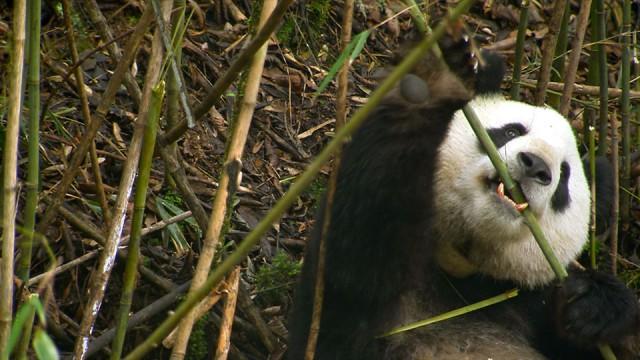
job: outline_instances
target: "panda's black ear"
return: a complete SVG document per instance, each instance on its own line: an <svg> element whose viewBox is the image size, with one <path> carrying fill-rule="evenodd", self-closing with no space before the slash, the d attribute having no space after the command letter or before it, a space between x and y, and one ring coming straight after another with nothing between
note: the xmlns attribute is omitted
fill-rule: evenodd
<svg viewBox="0 0 640 360"><path fill-rule="evenodd" d="M475 89L477 94L500 93L501 89L500 86L505 74L506 68L503 57L493 52L487 50L483 50L479 53L483 60L480 63L476 77Z"/></svg>

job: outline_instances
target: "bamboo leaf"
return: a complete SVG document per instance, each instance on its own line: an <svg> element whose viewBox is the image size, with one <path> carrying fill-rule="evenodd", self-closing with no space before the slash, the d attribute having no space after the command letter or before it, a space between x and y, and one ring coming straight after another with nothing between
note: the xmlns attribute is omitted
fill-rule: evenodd
<svg viewBox="0 0 640 360"><path fill-rule="evenodd" d="M54 343L47 333L41 329L37 329L34 336L33 345L37 358L41 360L56 360L60 359L58 351Z"/></svg>
<svg viewBox="0 0 640 360"><path fill-rule="evenodd" d="M336 61L332 66L329 72L320 84L313 96L314 99L321 94L335 77L342 66L344 62L348 58L352 61L360 54L370 34L370 30L366 30L353 37L351 42L347 45Z"/></svg>

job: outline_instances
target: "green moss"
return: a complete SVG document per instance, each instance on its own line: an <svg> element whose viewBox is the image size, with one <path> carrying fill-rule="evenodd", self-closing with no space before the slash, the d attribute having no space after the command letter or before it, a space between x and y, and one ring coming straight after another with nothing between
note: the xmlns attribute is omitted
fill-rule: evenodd
<svg viewBox="0 0 640 360"><path fill-rule="evenodd" d="M276 35L280 42L289 47L294 48L300 45L309 45L313 48L317 48L318 38L322 35L330 17L330 12L332 4L331 0L311 0L306 2L294 12L286 14L283 24L278 31ZM301 35L300 31L304 32Z"/></svg>
<svg viewBox="0 0 640 360"><path fill-rule="evenodd" d="M207 358L209 347L209 343L211 339L210 329L211 325L209 322L209 315L207 314L201 318L195 323L189 339L185 360L202 360Z"/></svg>
<svg viewBox="0 0 640 360"><path fill-rule="evenodd" d="M273 258L271 263L260 267L255 277L255 282L258 298L267 305L276 304L281 304L289 293L301 268L301 263L292 259L285 251L279 251Z"/></svg>

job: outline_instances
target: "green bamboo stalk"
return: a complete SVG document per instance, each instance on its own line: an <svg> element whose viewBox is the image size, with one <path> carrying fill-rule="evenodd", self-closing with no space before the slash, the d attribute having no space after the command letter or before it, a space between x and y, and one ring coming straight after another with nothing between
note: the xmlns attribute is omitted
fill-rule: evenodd
<svg viewBox="0 0 640 360"><path fill-rule="evenodd" d="M140 242L149 181L153 159L159 118L161 113L164 94L164 83L160 82L152 91L149 113L145 126L145 130L139 165L139 171L134 198L134 211L132 215L131 232L128 248L128 253L123 280L121 299L117 317L116 334L112 346L111 360L120 360L125 337L136 279L140 253Z"/></svg>
<svg viewBox="0 0 640 360"><path fill-rule="evenodd" d="M613 166L614 184L614 191L612 204L610 243L611 265L611 272L615 274L617 259L617 249L619 229L620 192L620 172L619 149L619 143L617 114L616 114L615 110L611 116L611 161Z"/></svg>
<svg viewBox="0 0 640 360"><path fill-rule="evenodd" d="M598 46L598 37L600 33L597 9L597 1L593 1L591 5L591 13L590 18L592 19L591 23L590 34L591 46L589 49L591 56L589 57L588 70L586 81L587 85L597 85L598 83L599 70L598 51L600 50ZM585 144L589 144L591 133L590 128L594 126L596 113L594 108L596 107L588 106L584 108L583 123L583 141Z"/></svg>
<svg viewBox="0 0 640 360"><path fill-rule="evenodd" d="M33 242L33 233L35 226L38 199L39 177L39 128L40 106L40 40L41 24L40 20L41 0L32 0L28 9L28 32L29 36L27 54L29 64L27 85L29 94L27 105L29 109L27 180L25 184L26 190L26 197L24 213L24 226L26 235L20 243L21 255L15 274L23 281L29 280Z"/></svg>
<svg viewBox="0 0 640 360"><path fill-rule="evenodd" d="M520 13L514 60L511 90L511 98L516 101L520 99L520 93L519 95L522 65L522 61L524 54L524 48L526 33L528 27L529 9L529 0L522 0L520 7Z"/></svg>
<svg viewBox="0 0 640 360"><path fill-rule="evenodd" d="M620 185L625 189L630 189L631 185L631 167L630 146L631 142L630 119L630 99L629 95L630 91L631 53L631 0L623 0L623 24L621 37L623 49L621 60L621 85L622 95L620 100L621 116L622 121L621 128L622 155L621 160L622 169ZM630 209L630 196L628 192L622 191L620 198L620 219L622 227L625 228L629 225ZM612 256L617 257L617 245L616 248L612 248ZM616 266L616 261L612 264L615 274Z"/></svg>
<svg viewBox="0 0 640 360"><path fill-rule="evenodd" d="M186 0L176 0L174 3L175 10L172 15L172 37L173 59L176 63L178 69L182 69L182 51L183 35L186 29L185 14L186 4ZM168 128L175 126L179 121L179 87L176 80L176 75L173 71L167 74L166 97L166 119ZM170 145L170 153L174 155L177 153L177 145L175 142Z"/></svg>
<svg viewBox="0 0 640 360"><path fill-rule="evenodd" d="M173 80L177 88L179 100L182 106L187 124L188 128L193 128L195 125L195 121L193 117L191 108L188 102L187 95L182 74L177 62L173 60L169 62L170 71L173 75ZM173 59L174 55L173 51L174 45L168 35L165 22L162 18L162 11L160 7L159 0L151 0L150 2L154 10L155 18L165 50L169 59Z"/></svg>
<svg viewBox="0 0 640 360"><path fill-rule="evenodd" d="M590 253L589 251L591 266L592 269L597 269L597 261L596 246L597 242L596 235L596 204L597 200L596 195L596 162L595 129L593 126L589 126L588 130L589 138L588 136L589 167L590 181L591 203L591 222L589 234L590 244Z"/></svg>
<svg viewBox="0 0 640 360"><path fill-rule="evenodd" d="M501 294L457 309L440 314L431 318L415 322L395 328L381 335L376 337L380 338L389 336L404 332L436 323L467 314L468 313L493 305L518 296L518 289L511 289Z"/></svg>
<svg viewBox="0 0 640 360"><path fill-rule="evenodd" d="M558 34L558 38L555 50L554 59L552 64L551 81L558 82L562 82L563 77L565 70L565 59L567 51L568 39L568 25L571 11L570 10L570 1L567 1L565 6L564 13ZM560 102L560 94L550 93L548 102L551 107L558 109Z"/></svg>
<svg viewBox="0 0 640 360"><path fill-rule="evenodd" d="M178 323L188 312L206 296L233 267L243 261L254 246L259 240L294 202L313 180L322 167L364 121L370 113L401 78L407 73L422 59L424 54L444 35L447 25L459 18L462 14L466 13L472 4L474 0L462 0L435 29L431 35L420 42L390 74L371 95L367 103L358 110L351 119L332 139L264 218L256 226L237 247L211 274L202 286L189 295L177 308L174 313L158 326L154 332L125 358L127 360L140 359L157 345Z"/></svg>
<svg viewBox="0 0 640 360"><path fill-rule="evenodd" d="M38 200L39 178L39 131L40 109L40 43L41 23L40 19L41 9L41 0L33 0L27 10L28 24L28 43L27 56L29 65L27 82L28 92L29 123L28 128L28 163L26 187L26 196L24 214L24 234L19 244L21 254L16 271L16 276L24 282L28 280L30 276L31 259L34 240L34 233ZM22 330L20 341L16 350L16 358L21 359L26 359L35 315L34 311L28 318Z"/></svg>
<svg viewBox="0 0 640 360"><path fill-rule="evenodd" d="M0 349L6 349L11 330L13 306L13 289L15 230L15 222L17 178L17 163L20 119L22 100L22 88L25 40L26 0L15 0L12 21L13 41L10 53L9 82L8 116L5 131L5 141L2 162L3 168L2 191L2 238L0 268ZM3 350L0 357L4 360L8 358L8 354Z"/></svg>
<svg viewBox="0 0 640 360"><path fill-rule="evenodd" d="M608 69L606 49L604 43L606 36L606 11L604 5L604 0L594 0L596 4L596 15L595 22L598 22L596 37L598 52L597 51L598 71L598 83L600 87L599 100L599 110L598 131L599 137L597 155L604 156L607 154L609 146L608 145L608 101L609 97L608 86Z"/></svg>

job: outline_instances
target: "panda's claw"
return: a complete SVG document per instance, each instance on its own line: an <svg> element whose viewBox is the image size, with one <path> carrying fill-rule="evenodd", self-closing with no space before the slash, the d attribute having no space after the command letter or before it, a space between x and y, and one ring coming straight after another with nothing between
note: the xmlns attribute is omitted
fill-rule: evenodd
<svg viewBox="0 0 640 360"><path fill-rule="evenodd" d="M634 294L619 280L611 274L590 270L585 271L572 271L569 277L557 288L554 299L557 316L556 321L556 326L561 336L579 344L608 343L615 344L623 340L626 336L637 333L640 327L640 310Z"/></svg>

